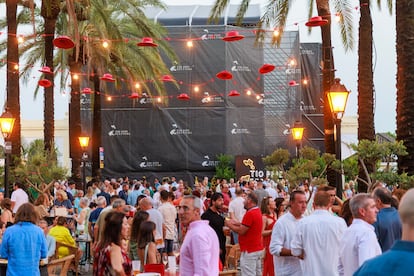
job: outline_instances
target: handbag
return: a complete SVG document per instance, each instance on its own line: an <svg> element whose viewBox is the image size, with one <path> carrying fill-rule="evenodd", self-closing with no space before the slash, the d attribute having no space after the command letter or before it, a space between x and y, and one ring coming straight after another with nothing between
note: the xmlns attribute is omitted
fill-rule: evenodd
<svg viewBox="0 0 414 276"><path fill-rule="evenodd" d="M161 276L164 276L165 271L165 267L164 264L147 264L147 257L148 253L149 243L145 246L144 257L144 272L153 272L160 273Z"/></svg>

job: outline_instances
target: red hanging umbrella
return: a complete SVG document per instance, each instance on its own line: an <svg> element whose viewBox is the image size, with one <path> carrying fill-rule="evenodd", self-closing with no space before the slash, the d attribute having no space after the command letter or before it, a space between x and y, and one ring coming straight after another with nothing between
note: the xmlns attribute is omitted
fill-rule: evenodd
<svg viewBox="0 0 414 276"><path fill-rule="evenodd" d="M91 88L85 87L87 88L83 88L82 90L82 94L91 94L92 92Z"/></svg>
<svg viewBox="0 0 414 276"><path fill-rule="evenodd" d="M259 68L259 72L260 74L264 74L272 72L275 68L275 66L271 64L262 64L264 65Z"/></svg>
<svg viewBox="0 0 414 276"><path fill-rule="evenodd" d="M43 67L38 71L46 74L53 74L53 73L50 68L51 67L45 66Z"/></svg>
<svg viewBox="0 0 414 276"><path fill-rule="evenodd" d="M189 98L188 94L184 93L182 93L178 95L177 98L177 99L182 100L190 100L190 96Z"/></svg>
<svg viewBox="0 0 414 276"><path fill-rule="evenodd" d="M38 81L38 85L43 87L47 87L46 88L51 86L52 84L52 82L46 79L42 79Z"/></svg>
<svg viewBox="0 0 414 276"><path fill-rule="evenodd" d="M244 36L239 34L238 31L236 31L232 30L232 31L227 32L225 37L222 38L222 40L229 42L237 41L243 39L244 37Z"/></svg>
<svg viewBox="0 0 414 276"><path fill-rule="evenodd" d="M110 74L108 73L105 73L100 79L104 81L113 82L116 80L112 78L114 77Z"/></svg>
<svg viewBox="0 0 414 276"><path fill-rule="evenodd" d="M316 17L312 17L309 21L304 24L309 27L314 27L326 25L328 22L328 20L326 19L324 19L320 16L314 16Z"/></svg>
<svg viewBox="0 0 414 276"><path fill-rule="evenodd" d="M227 95L231 97L240 96L240 93L236 90L231 90L229 94Z"/></svg>
<svg viewBox="0 0 414 276"><path fill-rule="evenodd" d="M146 37L142 38L141 42L137 43L138 46L151 47L155 47L159 46L155 43L154 43L152 38L150 37Z"/></svg>
<svg viewBox="0 0 414 276"><path fill-rule="evenodd" d="M222 71L216 74L216 77L223 80L228 80L233 78L233 75L229 72L225 70Z"/></svg>
<svg viewBox="0 0 414 276"><path fill-rule="evenodd" d="M139 94L135 92L132 92L130 96L127 96L131 99L135 99L139 98Z"/></svg>
<svg viewBox="0 0 414 276"><path fill-rule="evenodd" d="M57 47L63 49L70 49L74 47L75 45L71 38L67 36L61 36L59 37L58 37L53 40L53 44Z"/></svg>

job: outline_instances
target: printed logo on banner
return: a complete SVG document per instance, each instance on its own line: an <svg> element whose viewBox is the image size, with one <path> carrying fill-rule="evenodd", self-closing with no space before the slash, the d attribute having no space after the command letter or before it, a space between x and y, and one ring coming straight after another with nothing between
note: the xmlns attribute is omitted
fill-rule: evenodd
<svg viewBox="0 0 414 276"><path fill-rule="evenodd" d="M233 66L231 67L231 71L236 72L250 72L251 70L248 66L240 65L239 66L239 62L236 60L233 61Z"/></svg>
<svg viewBox="0 0 414 276"><path fill-rule="evenodd" d="M204 93L204 97L201 99L201 103L205 104L208 103L220 103L224 102L224 99L222 97L218 96L211 96L210 97L209 92L205 91Z"/></svg>
<svg viewBox="0 0 414 276"><path fill-rule="evenodd" d="M285 72L286 74L287 75L295 74L299 74L301 73L301 69L299 68L288 68L288 70L287 68Z"/></svg>
<svg viewBox="0 0 414 276"><path fill-rule="evenodd" d="M151 168L162 167L162 166L161 162L157 161L149 161L147 157L148 156L144 156L140 159L142 159L139 165L140 168Z"/></svg>
<svg viewBox="0 0 414 276"><path fill-rule="evenodd" d="M210 160L210 157L207 155L205 155L204 158L206 160L202 161L201 165L204 167L216 167L218 165L219 161L215 160Z"/></svg>
<svg viewBox="0 0 414 276"><path fill-rule="evenodd" d="M129 136L131 135L129 131L129 130L124 129L124 130L117 129L117 128L114 124L110 126L111 128L111 129L108 133L109 136Z"/></svg>
<svg viewBox="0 0 414 276"><path fill-rule="evenodd" d="M176 61L174 61L174 65L170 67L170 71L172 72L183 71L191 71L193 70L193 66L187 65L181 65Z"/></svg>
<svg viewBox="0 0 414 276"><path fill-rule="evenodd" d="M248 129L244 128L239 128L237 124L238 123L233 123L233 128L231 130L231 134L235 135L240 134L250 134L250 131Z"/></svg>
<svg viewBox="0 0 414 276"><path fill-rule="evenodd" d="M201 36L201 40L210 40L221 39L223 37L221 33L209 33L209 30L208 29L204 29L203 32L205 33Z"/></svg>
<svg viewBox="0 0 414 276"><path fill-rule="evenodd" d="M149 97L147 93L146 95L145 91L142 95L142 98L140 98L139 103L142 104L153 104L154 102L153 98Z"/></svg>
<svg viewBox="0 0 414 276"><path fill-rule="evenodd" d="M91 98L84 94L81 94L80 103L82 105L87 105L91 104Z"/></svg>
<svg viewBox="0 0 414 276"><path fill-rule="evenodd" d="M189 129L183 129L179 127L176 123L173 123L172 125L172 129L170 131L170 135L191 135L192 133L193 132Z"/></svg>

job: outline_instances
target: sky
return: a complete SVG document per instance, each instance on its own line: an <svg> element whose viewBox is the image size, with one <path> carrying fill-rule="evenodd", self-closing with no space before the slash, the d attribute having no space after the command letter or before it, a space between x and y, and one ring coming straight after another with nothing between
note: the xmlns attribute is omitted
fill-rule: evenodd
<svg viewBox="0 0 414 276"><path fill-rule="evenodd" d="M373 2L371 9L373 19L374 59L375 112L375 126L376 132L395 132L396 126L396 53L395 15L390 15L384 3L381 12ZM344 50L336 23L332 23L332 43L334 54L334 60L337 77L341 78L343 84L351 91L346 109L345 116L357 116L357 65L358 61L357 50L359 11L358 7L359 1L351 0L353 11L355 46L355 50L346 52ZM43 119L43 90L34 100L35 80L42 74L35 69L28 85L22 83L20 88L21 98L21 114L23 120ZM286 30L299 30L301 42L321 42L320 28L313 28L310 34L304 24L308 17L307 3L305 6L304 1L298 0L292 5L286 26ZM67 94L70 88L62 89L55 89L55 119L58 120L67 117L69 98ZM3 108L6 97L6 67L0 69L0 109ZM203 5L215 3L211 0L164 0L165 4L184 5ZM0 18L5 17L5 5L0 4ZM266 3L267 1L254 0L250 3ZM4 39L6 32L2 30L0 38ZM241 1L233 0L230 4L237 4ZM334 14L332 5L332 14Z"/></svg>

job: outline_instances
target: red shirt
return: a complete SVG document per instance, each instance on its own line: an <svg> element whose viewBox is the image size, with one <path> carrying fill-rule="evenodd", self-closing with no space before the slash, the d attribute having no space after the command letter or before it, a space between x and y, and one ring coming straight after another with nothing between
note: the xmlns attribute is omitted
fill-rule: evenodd
<svg viewBox="0 0 414 276"><path fill-rule="evenodd" d="M263 249L262 236L262 215L260 209L257 207L253 207L248 210L244 216L241 223L249 228L244 235L239 235L239 240L240 248L241 252L247 251L249 253L259 251Z"/></svg>

